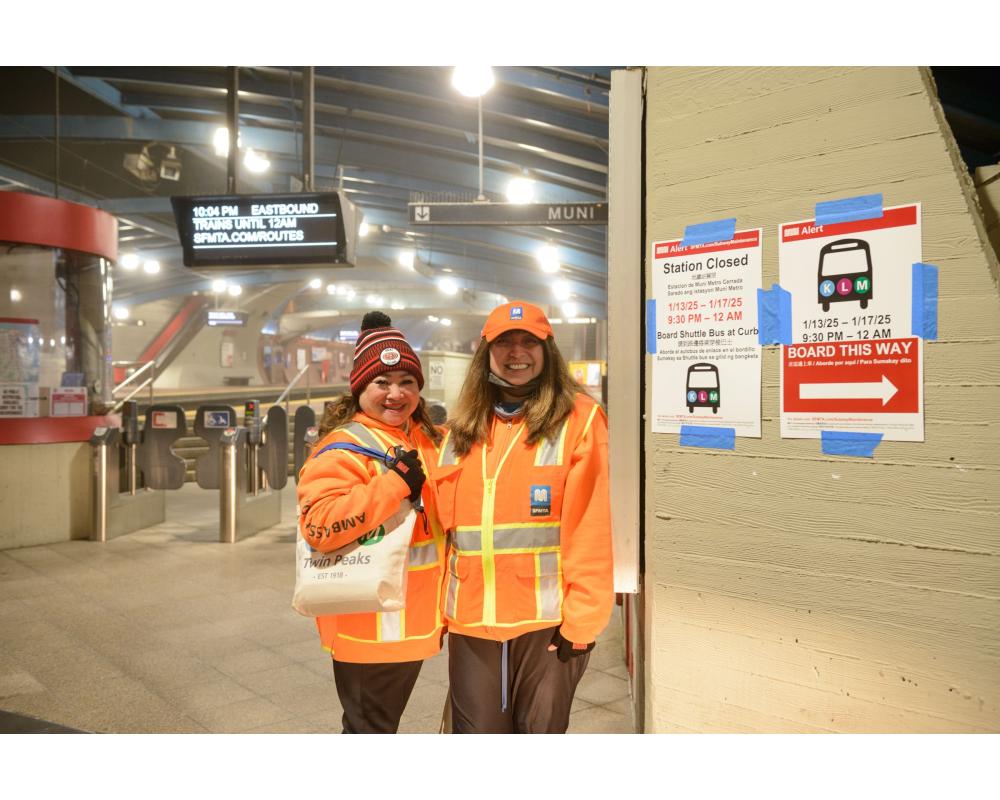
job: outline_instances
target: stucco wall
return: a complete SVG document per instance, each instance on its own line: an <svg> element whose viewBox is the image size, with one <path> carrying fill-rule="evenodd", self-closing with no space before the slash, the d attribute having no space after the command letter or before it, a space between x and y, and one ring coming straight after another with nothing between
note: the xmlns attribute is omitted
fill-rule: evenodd
<svg viewBox="0 0 1000 800"><path fill-rule="evenodd" d="M882 443L871 460L822 456L818 440L781 440L778 428L778 352L765 347L762 371L762 440L739 438L734 452L679 448L677 434L652 434L646 422L646 591L647 665L646 726L647 731L1000 731L1000 315L994 254L985 248L982 224L970 202L971 184L958 162L927 71L918 69L653 68L648 71L646 141L647 260L651 240L681 235L688 224L735 216L738 228L764 227L764 286L778 280L776 225L809 216L816 201L882 192L886 206L921 201L924 261L940 266L939 339L925 348L925 443Z"/></svg>

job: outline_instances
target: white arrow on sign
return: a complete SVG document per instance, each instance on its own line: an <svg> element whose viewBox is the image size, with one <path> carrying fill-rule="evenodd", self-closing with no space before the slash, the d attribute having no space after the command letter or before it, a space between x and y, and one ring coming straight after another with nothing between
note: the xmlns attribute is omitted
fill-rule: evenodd
<svg viewBox="0 0 1000 800"><path fill-rule="evenodd" d="M415 206L415 221L429 221L430 217L430 208L426 206Z"/></svg>
<svg viewBox="0 0 1000 800"><path fill-rule="evenodd" d="M881 398L884 407L899 389L883 374L881 382L855 383L806 383L800 384L800 399L805 400L828 399L872 399Z"/></svg>

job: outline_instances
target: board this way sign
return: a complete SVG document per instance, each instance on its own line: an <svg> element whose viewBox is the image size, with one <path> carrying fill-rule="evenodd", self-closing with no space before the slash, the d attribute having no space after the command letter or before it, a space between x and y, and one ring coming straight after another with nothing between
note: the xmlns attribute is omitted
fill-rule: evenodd
<svg viewBox="0 0 1000 800"><path fill-rule="evenodd" d="M884 209L880 218L816 226L811 219L779 226L779 256L780 284L792 295L792 345L782 347L781 374L781 436L785 438L819 438L823 430L884 434L884 440L923 441L923 340L911 336L912 310L912 264L922 261L920 207L916 204Z"/></svg>
<svg viewBox="0 0 1000 800"><path fill-rule="evenodd" d="M758 339L756 293L761 284L762 229L736 231L732 240L682 247L680 240L652 242L652 295L655 302L655 353L652 359L652 432L657 433L679 432L682 425L734 428L737 436L761 437L760 404L761 349Z"/></svg>

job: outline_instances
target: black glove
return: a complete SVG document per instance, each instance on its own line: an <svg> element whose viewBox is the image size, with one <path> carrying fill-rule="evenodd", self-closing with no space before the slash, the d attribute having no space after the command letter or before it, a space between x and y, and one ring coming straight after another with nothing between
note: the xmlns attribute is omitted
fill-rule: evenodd
<svg viewBox="0 0 1000 800"><path fill-rule="evenodd" d="M399 454L395 462L390 465L390 469L402 477L411 491L408 499L412 502L417 502L420 498L422 487L426 479L418 455L418 451L414 450L404 451Z"/></svg>
<svg viewBox="0 0 1000 800"><path fill-rule="evenodd" d="M560 661L564 662L568 662L571 657L576 657L589 652L595 647L595 642L588 643L585 647L577 645L563 637L558 628L555 631L551 640L551 644L557 648L556 652Z"/></svg>

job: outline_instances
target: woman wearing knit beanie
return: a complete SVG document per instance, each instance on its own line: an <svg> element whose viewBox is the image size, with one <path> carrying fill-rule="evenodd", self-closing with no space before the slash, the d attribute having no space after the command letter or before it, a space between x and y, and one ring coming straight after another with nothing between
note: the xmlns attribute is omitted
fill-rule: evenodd
<svg viewBox="0 0 1000 800"><path fill-rule="evenodd" d="M331 653L337 691L344 710L343 733L395 733L424 659L439 652L444 631L439 606L444 544L434 493L426 478L426 467L436 459L441 433L432 425L420 393L424 383L420 360L388 316L378 311L364 315L350 378L350 393L329 404L320 426L320 439L312 451L318 454L302 467L297 488L301 534L315 550L327 553L347 545L395 514L403 500L422 500L427 513L418 515L410 544L405 610L390 613L374 612L317 617L322 646ZM392 468L344 449L321 450L335 442L359 444L383 452L400 445L407 452Z"/></svg>

